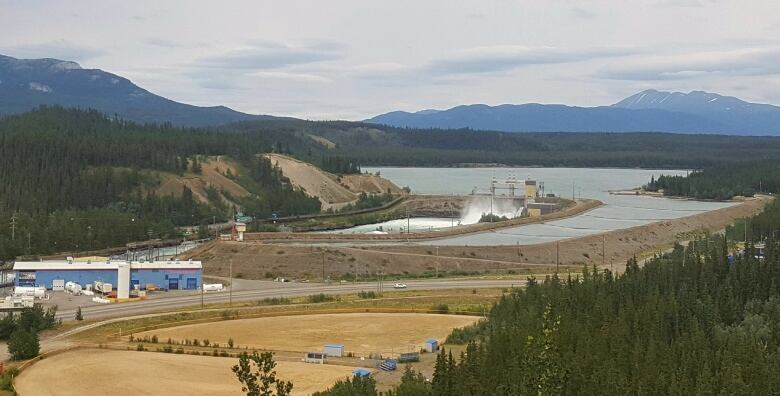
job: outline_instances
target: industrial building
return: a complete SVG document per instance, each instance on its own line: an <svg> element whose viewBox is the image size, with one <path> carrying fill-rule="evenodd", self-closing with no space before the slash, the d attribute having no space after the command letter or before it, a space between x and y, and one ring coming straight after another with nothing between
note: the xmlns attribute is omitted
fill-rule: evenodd
<svg viewBox="0 0 780 396"><path fill-rule="evenodd" d="M42 286L52 290L61 290L65 283L72 282L85 286L100 282L115 285L119 298L127 298L130 290L145 290L149 288L168 290L199 289L202 284L202 265L200 261L181 261L177 260L161 261L135 261L113 260L108 259L97 261L90 260L82 261L69 258L65 260L32 261L28 262L17 261L12 268L16 272L15 285L23 287L36 286Z"/></svg>

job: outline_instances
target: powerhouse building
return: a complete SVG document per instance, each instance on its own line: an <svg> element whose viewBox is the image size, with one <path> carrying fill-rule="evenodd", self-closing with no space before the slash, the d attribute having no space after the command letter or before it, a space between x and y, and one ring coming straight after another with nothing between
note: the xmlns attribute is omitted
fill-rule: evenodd
<svg viewBox="0 0 780 396"><path fill-rule="evenodd" d="M56 289L68 282L74 282L84 286L98 281L109 283L118 290L144 290L150 286L156 289L170 290L199 289L202 285L202 265L200 261L181 261L177 260L161 261L127 261L121 260L83 261L70 259L66 260L26 261L16 261L12 269L16 272L15 286L43 286L51 290Z"/></svg>

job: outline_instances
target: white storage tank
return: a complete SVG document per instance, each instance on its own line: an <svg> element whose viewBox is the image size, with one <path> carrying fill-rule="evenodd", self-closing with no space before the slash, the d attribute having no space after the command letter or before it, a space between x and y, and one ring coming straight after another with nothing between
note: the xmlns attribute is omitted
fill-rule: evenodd
<svg viewBox="0 0 780 396"><path fill-rule="evenodd" d="M222 291L224 288L223 284L219 283L215 284L205 284L204 282L203 287L203 291L208 292L215 292Z"/></svg>
<svg viewBox="0 0 780 396"><path fill-rule="evenodd" d="M13 294L15 296L31 296L35 298L45 298L46 289L44 286L26 287L18 286L14 287Z"/></svg>
<svg viewBox="0 0 780 396"><path fill-rule="evenodd" d="M120 262L118 265L118 271L117 294L117 298L124 299L129 298L130 284L130 264L127 262Z"/></svg>
<svg viewBox="0 0 780 396"><path fill-rule="evenodd" d="M80 295L82 292L82 288L80 284L70 281L65 284L65 291L74 295Z"/></svg>

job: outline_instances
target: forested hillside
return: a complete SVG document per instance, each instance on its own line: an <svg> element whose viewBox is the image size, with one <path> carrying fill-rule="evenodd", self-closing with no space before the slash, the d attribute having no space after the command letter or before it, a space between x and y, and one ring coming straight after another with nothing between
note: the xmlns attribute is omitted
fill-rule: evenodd
<svg viewBox="0 0 780 396"><path fill-rule="evenodd" d="M322 166L321 150L363 166L457 166L488 163L526 166L625 167L696 169L721 163L730 163L748 160L780 158L780 137L747 137L704 135L687 135L656 133L512 133L467 130L409 129L342 121L338 122L319 122L296 120L273 120L239 123L225 128L232 130L258 131L316 136L333 145L318 144L316 148L291 147L292 154L300 159Z"/></svg>
<svg viewBox="0 0 780 396"><path fill-rule="evenodd" d="M175 128L169 125L144 125L109 119L94 111L65 110L60 108L43 108L37 111L0 120L0 224L0 260L24 254L97 249L123 245L129 241L179 236L176 226L193 225L227 219L228 208L198 202L186 186L177 194L159 195L154 192L160 173L179 174L199 172L198 158L213 155L228 155L238 160L248 171L248 176L231 175L248 187L253 194L242 202L253 215L268 217L273 210L286 214L319 212L319 202L291 189L284 181L282 175L255 154L274 150L274 146L285 147L297 146L295 138L271 133L242 132L226 133L220 131Z"/></svg>

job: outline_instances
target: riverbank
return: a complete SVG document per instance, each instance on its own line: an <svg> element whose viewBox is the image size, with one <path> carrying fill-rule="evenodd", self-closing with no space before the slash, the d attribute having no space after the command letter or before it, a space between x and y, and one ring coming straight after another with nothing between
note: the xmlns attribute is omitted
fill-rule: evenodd
<svg viewBox="0 0 780 396"><path fill-rule="evenodd" d="M397 234L355 234L321 233L316 234L287 232L269 232L249 233L245 234L245 241L256 242L274 243L323 241L332 242L371 241L411 241L428 240L461 235L492 231L514 226L531 224L572 217L586 212L602 205L600 201L589 199L580 199L558 211L537 217L527 217L492 223L481 223L462 226L430 232Z"/></svg>
<svg viewBox="0 0 780 396"><path fill-rule="evenodd" d="M394 245L380 245L358 244L351 246L307 246L283 239L280 244L269 240L246 243L220 242L207 251L202 251L195 257L204 261L205 272L210 275L227 276L232 262L234 276L250 279L272 278L278 276L295 277L316 280L322 278L322 274L331 279L353 279L355 272L359 278L372 277L379 271L396 278L494 273L514 275L527 275L547 273L554 270L579 272L583 265L605 267L621 272L629 258L665 249L676 241L687 240L702 232L717 232L738 219L755 215L774 197L760 196L729 207L677 219L660 221L640 226L554 242L531 245L507 246L427 246L410 244Z"/></svg>

